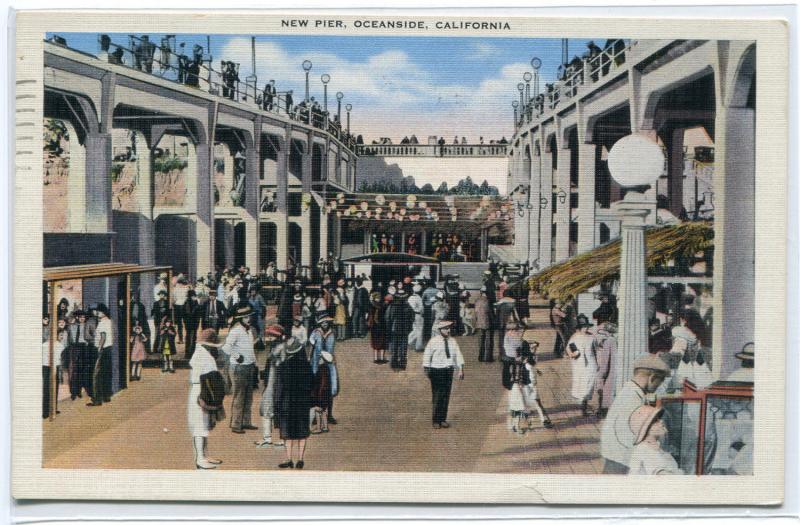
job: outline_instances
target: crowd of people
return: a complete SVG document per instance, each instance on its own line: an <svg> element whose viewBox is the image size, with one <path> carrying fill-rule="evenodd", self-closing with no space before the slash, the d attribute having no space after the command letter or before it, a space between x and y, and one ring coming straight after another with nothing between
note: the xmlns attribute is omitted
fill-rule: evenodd
<svg viewBox="0 0 800 525"><path fill-rule="evenodd" d="M469 254L465 252L465 245L459 233L445 233L431 234L428 242L422 247L421 237L414 232L410 232L403 238L399 235L391 233L372 234L370 241L370 247L371 253L391 253L402 252L414 255L426 255L443 262L466 262L469 258Z"/></svg>
<svg viewBox="0 0 800 525"><path fill-rule="evenodd" d="M490 139L487 143L482 135L475 144L483 145L486 144L492 145L499 144L508 144L508 140L504 137L500 139ZM399 143L401 145L420 145L419 139L413 134L410 136L404 136ZM374 145L392 145L393 143L392 139L388 137L381 137L378 139L374 139L371 144ZM465 136L460 136L462 137L455 136L451 144L454 145L473 145L473 143L469 142ZM448 144L444 137L439 137L436 143L438 146L443 146Z"/></svg>
<svg viewBox="0 0 800 525"><path fill-rule="evenodd" d="M180 344L191 367L188 415L197 468L212 469L222 462L207 455L207 433L225 417L221 399L231 396L229 426L234 434L259 431L256 447L285 447L285 458L279 468L303 468L306 441L313 433L327 433L335 423L334 401L340 390L340 375L336 361L336 348L343 340L368 338L374 366L386 365L398 375L407 370L410 352L421 352L423 370L430 383L432 395L431 419L434 430L450 427L447 417L453 377L464 378L465 360L455 336L477 336L479 363L501 362L500 382L507 395L509 430L522 434L532 429L535 416L546 430L554 426L537 390L543 374L537 365L541 349L524 334L531 326L527 292L503 266L492 263L484 273L482 286L472 293L453 275L444 276L442 289L424 275L410 275L386 282L373 282L365 276L344 279L334 259L320 261L321 285L310 284L291 272L280 272L271 267L254 277L246 267L223 269L191 283L180 273L171 281L163 273L154 287L151 315L135 293L130 298L131 381L141 380L141 365L148 355L160 357L161 373L175 373L174 360ZM618 314L614 294L606 289L591 317L577 313L574 302L553 301L549 314L556 335L552 355L570 361L571 390L584 418L602 419L601 448L605 473L681 473L671 455L659 447L664 437L663 411L650 407L653 397L678 390L685 378L701 389L711 384L706 332L710 321L710 291L704 288L696 295L687 293L680 299L681 309L665 319L655 295L649 351L634 362L632 379L615 393ZM108 308L102 304L92 305L85 311L63 298L58 305L56 353L58 373L68 384L72 400L87 394L91 408L108 403L124 373L124 345L118 344ZM43 415L48 417L50 399L49 318L44 316ZM736 355L743 364L729 380L751 382L754 360L752 345ZM262 391L259 406L260 428L251 421L255 391ZM277 289L269 301L263 296L267 288ZM259 370L257 355L262 352L264 367ZM275 310L267 313L267 303L275 301Z"/></svg>

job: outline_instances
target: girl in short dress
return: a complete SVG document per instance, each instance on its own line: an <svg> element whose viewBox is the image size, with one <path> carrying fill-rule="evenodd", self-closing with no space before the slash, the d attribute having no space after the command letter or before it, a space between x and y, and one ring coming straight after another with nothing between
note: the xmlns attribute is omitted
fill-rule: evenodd
<svg viewBox="0 0 800 525"><path fill-rule="evenodd" d="M162 373L175 373L174 367L172 359L176 354L176 346L175 344L176 330L172 323L171 318L167 317L162 322L159 334L160 346L161 346L160 351L163 358L163 364Z"/></svg>
<svg viewBox="0 0 800 525"><path fill-rule="evenodd" d="M131 372L131 381L140 381L141 377L142 363L145 358L146 344L148 340L146 336L143 332L142 326L138 322L133 328L133 333L130 339L131 345L131 353L130 360L132 369Z"/></svg>

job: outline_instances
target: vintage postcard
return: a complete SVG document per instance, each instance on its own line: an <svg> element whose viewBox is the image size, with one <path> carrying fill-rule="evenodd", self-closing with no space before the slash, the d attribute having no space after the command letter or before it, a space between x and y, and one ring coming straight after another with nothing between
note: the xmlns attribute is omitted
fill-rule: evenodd
<svg viewBox="0 0 800 525"><path fill-rule="evenodd" d="M373 12L164 12L42 11L16 14L16 175L14 201L13 491L15 498L237 501L709 504L779 504L783 499L788 27L779 20L539 19L488 13L482 18L409 12L389 17Z"/></svg>

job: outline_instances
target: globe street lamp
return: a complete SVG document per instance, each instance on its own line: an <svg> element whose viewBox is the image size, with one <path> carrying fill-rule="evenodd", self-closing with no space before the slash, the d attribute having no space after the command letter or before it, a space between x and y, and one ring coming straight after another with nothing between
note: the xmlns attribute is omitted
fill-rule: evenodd
<svg viewBox="0 0 800 525"><path fill-rule="evenodd" d="M524 113L525 109L524 94L524 84L520 82L520 83L517 84L517 88L519 92L520 100L519 99L520 109L520 113Z"/></svg>
<svg viewBox="0 0 800 525"><path fill-rule="evenodd" d="M321 77L321 82L323 83L324 91L324 111L327 115L327 85L330 81L331 79L330 75L324 73Z"/></svg>
<svg viewBox="0 0 800 525"><path fill-rule="evenodd" d="M531 100L530 95L530 83L532 79L533 75L529 72L525 72L523 75L523 79L525 82L525 98L529 105Z"/></svg>
<svg viewBox="0 0 800 525"><path fill-rule="evenodd" d="M628 190L623 200L613 203L612 208L621 220L622 243L620 261L619 316L619 351L616 358L616 368L619 372L615 380L616 392L620 391L623 384L631 378L633 373L633 361L639 356L647 353L649 344L645 231L648 216L656 213L656 200L651 190L650 195ZM643 135L633 134L622 138L614 144L608 155L608 167L612 176L621 186L631 188L654 184L663 173L665 158L660 146Z"/></svg>
<svg viewBox="0 0 800 525"><path fill-rule="evenodd" d="M341 102L344 96L344 94L340 91L336 93L337 105L337 120L339 124L340 128L341 126Z"/></svg>
<svg viewBox="0 0 800 525"><path fill-rule="evenodd" d="M303 60L302 67L305 72L306 76L305 89L305 102L308 103L309 99L309 73L312 68L312 62L309 60Z"/></svg>
<svg viewBox="0 0 800 525"><path fill-rule="evenodd" d="M349 104L346 104L345 108L347 112L347 133L349 136L350 132L350 112L352 109L352 104L347 103Z"/></svg>
<svg viewBox="0 0 800 525"><path fill-rule="evenodd" d="M539 70L542 64L541 60L537 57L533 57L531 61L531 65L534 70L534 97L538 97L539 93Z"/></svg>

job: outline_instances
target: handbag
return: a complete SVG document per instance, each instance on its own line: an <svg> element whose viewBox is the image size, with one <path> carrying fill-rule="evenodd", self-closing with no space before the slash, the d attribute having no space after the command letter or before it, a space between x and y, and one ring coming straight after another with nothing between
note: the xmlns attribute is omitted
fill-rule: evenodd
<svg viewBox="0 0 800 525"><path fill-rule="evenodd" d="M215 370L207 373L200 376L201 391L197 401L200 406L205 410L210 412L214 412L221 409L223 405L223 401L226 394L225 382L221 373Z"/></svg>

